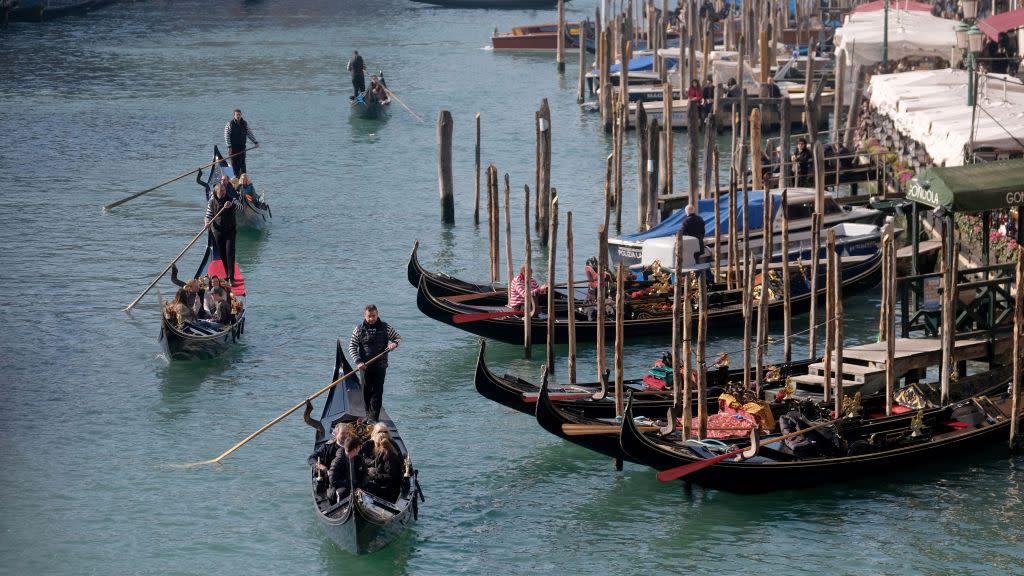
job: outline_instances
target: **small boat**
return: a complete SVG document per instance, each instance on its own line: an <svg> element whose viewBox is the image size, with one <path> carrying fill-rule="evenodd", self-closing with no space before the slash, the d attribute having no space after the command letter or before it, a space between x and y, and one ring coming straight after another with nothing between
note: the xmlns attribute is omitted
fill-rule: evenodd
<svg viewBox="0 0 1024 576"><path fill-rule="evenodd" d="M401 492L396 502L387 501L361 489L356 489L338 502L331 502L318 488L317 470L311 466L311 495L317 517L329 537L341 548L353 554L369 554L390 544L418 518L418 504L423 498L418 481L418 472L412 468L407 449L392 419L382 407L379 421L388 425L391 436L406 463ZM314 449L331 438L330 432L337 423L347 423L355 434L368 434L368 427L362 422L366 415L361 385L358 376L351 374L342 382L330 389L320 419L311 423L317 430L314 439ZM351 366L345 357L341 341L337 340L336 359L332 381L352 372Z"/></svg>
<svg viewBox="0 0 1024 576"><path fill-rule="evenodd" d="M412 0L413 2L446 8L474 8L497 9L523 9L552 8L557 5L557 0Z"/></svg>
<svg viewBox="0 0 1024 576"><path fill-rule="evenodd" d="M536 414L541 387L522 378L509 374L501 376L490 371L485 362L486 339L481 339L475 375L475 387L481 395L495 402L528 415ZM604 387L599 383L549 385L547 396L552 405L560 411L571 412L589 418L615 418L615 405L610 386ZM672 387L655 388L643 379L624 380L624 389L634 395L634 412L647 416L664 417L673 403ZM716 399L719 393L730 383L742 381L743 369L720 368L708 371L708 397ZM807 373L812 360L802 360L785 365L776 366L770 379L766 379L766 386L782 384L789 376ZM608 392L602 397L602 389Z"/></svg>
<svg viewBox="0 0 1024 576"><path fill-rule="evenodd" d="M558 22L519 26L515 27L509 32L500 33L496 30L492 37L492 46L495 51L553 52L557 50L559 31ZM566 22L563 33L565 49L578 48L579 44L579 22ZM588 51L592 48L587 46Z"/></svg>
<svg viewBox="0 0 1024 576"><path fill-rule="evenodd" d="M241 229L266 230L273 216L270 207L262 193L257 193L254 189L246 191L238 187L238 177L220 152L215 144L213 156L215 162L205 180L201 169L198 173L196 180L199 185L203 187L206 199L208 202L216 184L220 181L222 175L226 175L230 180L238 193L237 197L236 226Z"/></svg>
<svg viewBox="0 0 1024 576"><path fill-rule="evenodd" d="M778 490L808 487L843 481L871 474L891 475L894 470L936 463L952 465L971 457L981 449L1007 442L1012 402L1006 387L1013 375L1006 368L993 370L986 378L991 388L967 399L934 409L923 409L871 420L857 419L836 420L829 438L838 438L838 445L827 439L820 444L830 447L817 453L798 453L770 437L764 438L749 446L746 455L734 454L723 460L722 455L734 452L728 448L721 450L692 440L683 442L678 435L666 437L638 430L628 406L621 427L620 446L630 459L663 471L691 465L695 470L682 479L710 488L740 493L760 493Z"/></svg>
<svg viewBox="0 0 1024 576"><path fill-rule="evenodd" d="M352 115L359 118L371 120L384 119L390 117L390 98L381 100L369 87L353 99L350 102L350 111ZM387 88L382 71L377 74L382 85Z"/></svg>
<svg viewBox="0 0 1024 576"><path fill-rule="evenodd" d="M484 337L515 344L523 342L523 321L520 314L502 305L477 305L434 296L426 280L421 279L417 292L417 307L426 315L439 321ZM672 323L670 295L658 294L625 299L624 337L645 338L670 334ZM708 293L708 320L712 329L743 324L743 300L749 296L741 289L726 289L724 285L711 283ZM873 253L843 258L842 263L843 294L850 295L875 286L880 279L881 253L876 242ZM791 265L791 291L790 304L793 315L809 310L810 301L809 266ZM597 324L594 318L594 304L587 302L585 294L576 293L576 336L578 341L595 341L597 332ZM782 317L784 304L781 297L780 272L773 267L773 280L769 288L769 316L774 320ZM568 309L555 307L555 343L568 342ZM547 322L543 315L531 322L531 337L534 344L546 341ZM825 293L825 268L823 263L819 266L818 291L819 297ZM605 326L606 337L614 338L615 319L609 319ZM705 264L700 268L706 272L709 266ZM576 289L586 293L586 287Z"/></svg>
<svg viewBox="0 0 1024 576"><path fill-rule="evenodd" d="M236 262L234 277L235 283L231 290L231 295L235 309L234 322L221 326L201 322L185 322L180 325L169 319L166 314L161 314L162 321L160 339L169 360L196 360L209 359L222 354L234 346L244 332L246 309L244 305L246 295L245 280ZM223 264L213 245L208 233L207 249L194 277L197 279L204 274L221 278L226 276Z"/></svg>
<svg viewBox="0 0 1024 576"><path fill-rule="evenodd" d="M439 297L475 294L482 296L473 300L479 304L501 304L507 301L507 286L503 283L476 283L460 280L443 273L427 271L418 260L418 250L419 242L416 240L407 267L407 279L413 287L419 287L421 280L430 288L431 293Z"/></svg>

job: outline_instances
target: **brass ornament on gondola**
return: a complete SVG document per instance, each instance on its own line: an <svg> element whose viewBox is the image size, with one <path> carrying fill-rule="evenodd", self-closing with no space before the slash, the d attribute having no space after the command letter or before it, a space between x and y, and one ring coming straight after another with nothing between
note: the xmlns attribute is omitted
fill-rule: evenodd
<svg viewBox="0 0 1024 576"><path fill-rule="evenodd" d="M845 417L853 417L859 415L862 411L862 399L861 392L859 391L852 397L844 396L842 404L842 412Z"/></svg>

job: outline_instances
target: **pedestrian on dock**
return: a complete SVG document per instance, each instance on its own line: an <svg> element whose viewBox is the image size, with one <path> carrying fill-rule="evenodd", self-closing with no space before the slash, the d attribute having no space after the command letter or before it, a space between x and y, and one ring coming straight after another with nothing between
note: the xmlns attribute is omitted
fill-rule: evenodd
<svg viewBox="0 0 1024 576"><path fill-rule="evenodd" d="M388 354L368 366L368 361L383 353L392 351L399 345L401 338L398 332L386 322L380 320L377 307L372 303L364 307L364 320L353 330L349 344L349 352L360 373L367 416L374 421L378 421L382 403L383 386L388 365Z"/></svg>
<svg viewBox="0 0 1024 576"><path fill-rule="evenodd" d="M812 174L812 165L813 157L808 145L806 138L800 137L797 142L796 148L791 157L793 164L794 170L797 176L798 185L807 185L810 181Z"/></svg>
<svg viewBox="0 0 1024 576"><path fill-rule="evenodd" d="M347 64L347 70L350 71L354 93L350 100L353 100L365 91L365 65L362 57L356 49Z"/></svg>
<svg viewBox="0 0 1024 576"><path fill-rule="evenodd" d="M781 98L783 94L780 88L776 83L774 77L769 76L766 87L766 96L770 98Z"/></svg>
<svg viewBox="0 0 1024 576"><path fill-rule="evenodd" d="M258 147L258 142L255 138L247 122L242 116L240 109L234 109L232 118L226 125L224 131L225 142L228 148L229 161L236 177L246 171L245 154L247 139Z"/></svg>

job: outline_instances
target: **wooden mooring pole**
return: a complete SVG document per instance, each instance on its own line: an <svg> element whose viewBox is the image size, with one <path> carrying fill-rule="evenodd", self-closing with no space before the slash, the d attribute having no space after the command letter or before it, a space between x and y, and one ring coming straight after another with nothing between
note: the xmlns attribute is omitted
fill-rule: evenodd
<svg viewBox="0 0 1024 576"><path fill-rule="evenodd" d="M702 439L707 437L708 410L707 405L707 376L706 347L708 323L708 302L706 276L702 274L699 277L699 305L697 365L698 375L697 393L698 409L698 437ZM686 381L690 381L689 374ZM689 403L689 397L685 400ZM689 407L685 411L689 413ZM692 307L688 303L688 308Z"/></svg>
<svg viewBox="0 0 1024 576"><path fill-rule="evenodd" d="M442 217L442 222L446 224L454 224L453 176L452 167L452 138L454 122L451 113L443 109L438 115L436 138L438 149L438 177Z"/></svg>
<svg viewBox="0 0 1024 576"><path fill-rule="evenodd" d="M524 357L528 359L532 357L532 317L534 305L533 296L531 288L532 268L532 252L530 222L530 188L525 184L524 189L524 252L525 256L524 287L525 296L523 307L524 331L523 345L524 349ZM511 291L511 280L509 288Z"/></svg>
<svg viewBox="0 0 1024 576"><path fill-rule="evenodd" d="M547 245L549 238L547 237L548 231L549 210L551 201L551 116L548 102L545 97L537 114L538 154L537 179L538 193L537 229L540 235L542 244Z"/></svg>
<svg viewBox="0 0 1024 576"><path fill-rule="evenodd" d="M760 297L758 301L757 330L757 339L755 388L756 394L760 399L764 373L764 359L768 343L768 304L774 298L771 294L770 267L774 245L772 224L773 206L773 195L766 190L764 208L762 252L760 288Z"/></svg>
<svg viewBox="0 0 1024 576"><path fill-rule="evenodd" d="M514 277L513 269L511 229L510 206L510 179L507 173L504 176L504 207L505 229L505 246L506 268L506 285L510 288Z"/></svg>
<svg viewBox="0 0 1024 576"><path fill-rule="evenodd" d="M608 256L607 250L608 240L607 224L599 225L598 239L598 271L597 292L595 296L596 316L596 347L598 380L601 385L602 390L595 395L595 399L604 399L607 395L606 331L606 280Z"/></svg>
<svg viewBox="0 0 1024 576"><path fill-rule="evenodd" d="M1022 372L1024 372L1024 364L1022 364L1022 340L1024 340L1024 250L1018 247L1017 252L1016 273L1015 282L1013 348L1013 381L1012 379L1010 438L1009 443L1011 451L1017 452L1020 448L1019 420L1021 408L1020 393Z"/></svg>
<svg viewBox="0 0 1024 576"><path fill-rule="evenodd" d="M615 403L616 417L621 417L624 412L624 363L623 353L624 339L624 268L621 262L616 266L616 293L615 316L615 345L614 356L615 378Z"/></svg>
<svg viewBox="0 0 1024 576"><path fill-rule="evenodd" d="M554 374L555 338L556 325L555 302L555 276L557 251L558 207L558 201L556 190L552 188L552 197L549 215L549 227L547 233L548 239L548 257L547 278L548 288L546 292L547 326L546 349L548 370L550 374ZM573 275L570 269L569 276Z"/></svg>
<svg viewBox="0 0 1024 576"><path fill-rule="evenodd" d="M479 224L480 195L481 187L481 115L478 111L475 115L475 183L474 224Z"/></svg>
<svg viewBox="0 0 1024 576"><path fill-rule="evenodd" d="M586 67L587 63L586 50L586 43L588 35L589 21L585 20L579 22L578 27L578 35L579 49L578 54L579 72L577 92L577 103L583 103L586 99Z"/></svg>
<svg viewBox="0 0 1024 576"><path fill-rule="evenodd" d="M558 31L556 45L556 64L557 72L561 74L565 72L565 36L566 32L565 9L564 0L558 0L557 8L558 18Z"/></svg>
<svg viewBox="0 0 1024 576"><path fill-rule="evenodd" d="M782 188L780 208L782 214L781 247L782 259L783 291L782 295L783 303L783 361L788 364L792 361L792 312L790 300L791 296L791 282L789 262L790 258L789 253L790 246L789 241L788 196L788 189Z"/></svg>
<svg viewBox="0 0 1024 576"><path fill-rule="evenodd" d="M487 209L490 273L490 280L492 284L498 282L501 276L500 269L499 207L498 202L498 174L497 169L493 164L488 166L486 173L487 179Z"/></svg>
<svg viewBox="0 0 1024 576"><path fill-rule="evenodd" d="M566 266L567 272L568 344L568 371L570 384L576 384L576 360L577 356L576 343L575 303L574 280L574 256L572 211L568 211L566 215ZM557 210L552 210L555 212L557 226ZM548 285L553 286L550 280Z"/></svg>

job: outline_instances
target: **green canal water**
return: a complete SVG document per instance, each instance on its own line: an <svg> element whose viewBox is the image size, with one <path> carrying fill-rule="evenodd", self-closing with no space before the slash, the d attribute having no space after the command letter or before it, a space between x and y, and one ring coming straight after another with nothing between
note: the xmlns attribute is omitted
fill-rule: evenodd
<svg viewBox="0 0 1024 576"><path fill-rule="evenodd" d="M486 401L472 387L477 339L419 314L404 266L416 238L427 266L473 280L485 277L487 232L472 223L474 113L482 113L483 161L512 176L514 252L522 257L522 185L533 183L534 113L544 96L551 104L555 154L552 180L563 208L574 212L577 263L594 252L609 140L575 101L576 56L559 77L549 56L496 54L487 49L492 29L554 19L552 12L441 10L401 1L127 2L83 18L11 26L0 39L0 574L711 574L1024 574L1024 460L1007 458L1000 448L933 467L813 490L746 497L657 482L652 471L634 464L617 473L609 460L554 438L525 416ZM213 457L329 381L336 337L346 338L369 301L403 334L403 345L392 359L384 398L412 452L427 499L412 530L381 553L357 559L339 550L320 532L309 500L306 464L312 434L297 416L283 422L218 465L183 470L170 465ZM229 355L207 362L169 364L161 354L156 292L128 316L121 311L202 225L202 190L187 178L103 215L98 207L206 162L235 107L242 108L262 146L248 156L250 171L273 205L274 223L265 237L240 237L238 255L251 294L245 342ZM353 48L362 51L371 70L384 69L390 86L426 122L420 123L396 106L385 123L349 119L345 63ZM440 110L451 110L455 120L456 225L440 225L434 124ZM873 291L852 296L846 307L846 338L851 345L872 339L880 297ZM540 367L512 345L491 345L489 363L534 379ZM639 374L669 343L656 338L627 345L627 372ZM709 353L739 350L740 331L712 328ZM581 374L595 374L594 348L581 348ZM594 14L593 0L573 1L569 18ZM636 220L632 199L623 213L626 232ZM196 265L199 251L184 257L184 271ZM158 285L164 298L173 293L167 280Z"/></svg>

